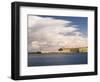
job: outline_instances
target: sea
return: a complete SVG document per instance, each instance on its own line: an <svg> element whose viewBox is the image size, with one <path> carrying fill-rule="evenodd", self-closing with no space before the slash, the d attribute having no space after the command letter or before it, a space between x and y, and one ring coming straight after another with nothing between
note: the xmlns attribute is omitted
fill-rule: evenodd
<svg viewBox="0 0 100 82"><path fill-rule="evenodd" d="M28 54L28 64L29 68L31 66L46 66L61 65L69 65L84 64L88 64L88 54L86 53L68 53L64 54Z"/></svg>

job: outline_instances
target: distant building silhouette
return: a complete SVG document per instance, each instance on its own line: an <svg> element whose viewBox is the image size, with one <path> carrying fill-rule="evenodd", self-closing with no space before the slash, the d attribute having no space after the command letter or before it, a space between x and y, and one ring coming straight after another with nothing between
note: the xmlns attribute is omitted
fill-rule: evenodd
<svg viewBox="0 0 100 82"><path fill-rule="evenodd" d="M88 48L86 47L81 47L79 48L59 48L58 51L63 52L70 52L68 53L73 52L87 52L88 50Z"/></svg>

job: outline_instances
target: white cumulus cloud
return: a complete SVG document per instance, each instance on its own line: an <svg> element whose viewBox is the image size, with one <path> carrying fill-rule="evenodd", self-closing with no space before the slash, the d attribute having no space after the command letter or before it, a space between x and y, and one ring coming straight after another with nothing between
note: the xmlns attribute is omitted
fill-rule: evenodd
<svg viewBox="0 0 100 82"><path fill-rule="evenodd" d="M28 16L28 52L41 51L39 50L48 51L56 51L60 48L65 47L63 48L68 47L87 47L87 37L84 37L84 35L81 31L80 33L80 29L76 27L78 26L76 25L72 25L71 21L59 19L56 19L52 17L48 17L32 16Z"/></svg>

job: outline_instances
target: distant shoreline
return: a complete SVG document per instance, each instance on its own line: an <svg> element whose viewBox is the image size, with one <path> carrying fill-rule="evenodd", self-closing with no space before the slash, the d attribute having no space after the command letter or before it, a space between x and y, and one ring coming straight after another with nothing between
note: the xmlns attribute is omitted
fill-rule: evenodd
<svg viewBox="0 0 100 82"><path fill-rule="evenodd" d="M75 54L77 55L79 53L84 53L82 54L87 53L89 52L82 52L74 53L76 52L72 53L74 52L68 53L36 53L32 52L34 53L30 52L32 53L28 52L28 54L33 54L46 55L52 54L59 55L63 55L61 54L65 55L69 54L72 55L70 54L74 55L72 54L76 55Z"/></svg>

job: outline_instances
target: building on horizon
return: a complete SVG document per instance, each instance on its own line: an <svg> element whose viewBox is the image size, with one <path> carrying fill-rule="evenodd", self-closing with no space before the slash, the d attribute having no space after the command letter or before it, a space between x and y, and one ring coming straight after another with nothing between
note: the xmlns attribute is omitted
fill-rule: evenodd
<svg viewBox="0 0 100 82"><path fill-rule="evenodd" d="M63 52L71 53L75 53L78 52L76 53L81 52L88 52L88 47L81 47L79 48L59 48L58 51Z"/></svg>

